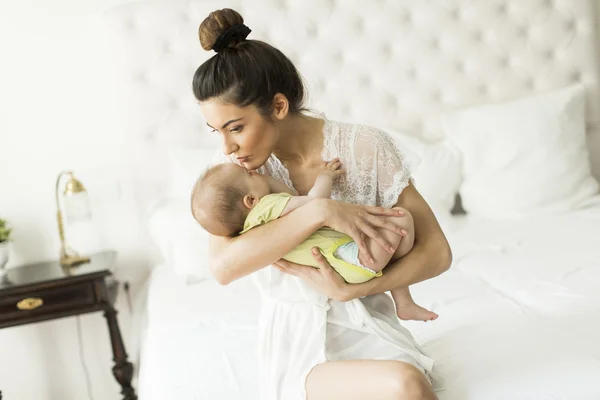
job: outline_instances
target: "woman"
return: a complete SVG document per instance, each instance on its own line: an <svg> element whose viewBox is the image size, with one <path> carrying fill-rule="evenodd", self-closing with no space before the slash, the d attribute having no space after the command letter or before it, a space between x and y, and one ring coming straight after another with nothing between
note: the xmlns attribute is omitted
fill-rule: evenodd
<svg viewBox="0 0 600 400"><path fill-rule="evenodd" d="M440 274L450 267L451 252L446 239L429 207L410 182L410 173L393 141L387 134L373 128L330 121L320 115L310 116L303 108L304 88L296 68L280 51L263 42L245 39L250 31L236 11L226 9L210 13L198 30L204 50L214 50L218 53L199 67L194 76L193 89L208 125L223 138L224 150L219 162L234 162L278 179L300 194L305 194L312 186L321 161L340 157L347 171L346 178L334 183L332 199L346 202L318 198L287 215L234 238L210 237L210 264L212 273L222 285L252 273L263 295L259 340L261 398L273 400L367 399L436 399L430 381L433 361L422 353L407 330L399 324L391 299L385 292L397 287L404 287ZM288 263L280 259L319 227L326 226L349 235L359 244L360 251L369 256L366 241L373 240L385 248L390 247L375 228L398 230L383 217L397 214L395 206L407 209L413 214L416 234L413 250L398 262L387 267L383 276L363 284L347 285L316 251L319 269Z"/></svg>

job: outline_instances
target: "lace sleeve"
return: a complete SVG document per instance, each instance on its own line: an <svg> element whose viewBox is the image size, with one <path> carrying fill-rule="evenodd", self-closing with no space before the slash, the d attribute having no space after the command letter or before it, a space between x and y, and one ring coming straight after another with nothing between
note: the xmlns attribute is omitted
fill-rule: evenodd
<svg viewBox="0 0 600 400"><path fill-rule="evenodd" d="M412 183L411 168L404 153L393 138L385 132L374 128L364 127L356 133L354 153L357 172L360 178L359 184L368 191L370 191L370 197L375 199L375 205L390 208L396 204L399 196L403 189Z"/></svg>

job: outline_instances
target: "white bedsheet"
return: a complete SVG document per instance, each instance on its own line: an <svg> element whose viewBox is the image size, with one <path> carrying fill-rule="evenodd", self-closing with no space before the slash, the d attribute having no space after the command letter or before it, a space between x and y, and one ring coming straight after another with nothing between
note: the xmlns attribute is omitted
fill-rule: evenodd
<svg viewBox="0 0 600 400"><path fill-rule="evenodd" d="M140 400L191 399L205 400L258 399L256 360L256 323L260 306L259 294L250 279L243 279L224 287L213 281L206 281L186 286L184 279L164 265L155 268L152 274L147 298L147 325L144 332L138 388Z"/></svg>
<svg viewBox="0 0 600 400"><path fill-rule="evenodd" d="M462 218L444 224L454 252L454 266L444 275L411 287L415 300L440 314L440 319L430 323L409 322L405 324L436 362L436 372L444 376L446 390L439 393L440 400L549 399L600 399L600 357L600 207L574 214L519 221L486 221ZM148 297L148 324L142 358L139 388L141 400L176 399L256 399L255 336L259 297L249 278L224 288L211 281L187 286L166 267L158 267L153 274Z"/></svg>

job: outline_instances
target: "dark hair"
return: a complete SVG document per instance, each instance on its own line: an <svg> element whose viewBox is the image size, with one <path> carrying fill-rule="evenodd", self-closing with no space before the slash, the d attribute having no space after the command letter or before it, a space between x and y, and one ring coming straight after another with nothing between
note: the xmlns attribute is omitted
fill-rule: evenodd
<svg viewBox="0 0 600 400"><path fill-rule="evenodd" d="M243 39L237 36L222 50L198 67L193 78L193 91L197 101L204 101L211 98L222 97L225 101L242 107L254 104L263 115L272 113L272 102L275 94L280 93L287 97L291 113L302 111L305 93L304 85L301 76L293 64L281 51L262 41ZM206 50L212 50L218 38L235 25L241 25L244 21L241 15L232 9L223 9L212 12L199 26L199 36L202 48Z"/></svg>
<svg viewBox="0 0 600 400"><path fill-rule="evenodd" d="M247 192L234 183L223 178L220 173L229 164L220 164L211 168L197 180L193 190L191 199L192 213L197 222L207 231L212 234L218 236L235 236L243 229L246 216L242 201Z"/></svg>

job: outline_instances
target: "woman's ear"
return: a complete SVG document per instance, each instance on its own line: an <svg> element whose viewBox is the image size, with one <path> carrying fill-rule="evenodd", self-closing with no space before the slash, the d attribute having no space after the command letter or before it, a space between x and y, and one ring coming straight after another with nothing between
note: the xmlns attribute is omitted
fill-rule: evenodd
<svg viewBox="0 0 600 400"><path fill-rule="evenodd" d="M280 93L276 93L273 99L273 118L277 120L283 120L287 115L289 111L289 103L287 97Z"/></svg>
<svg viewBox="0 0 600 400"><path fill-rule="evenodd" d="M252 209L253 208L258 204L259 200L256 196L250 195L245 195L243 199L243 203L248 209Z"/></svg>

